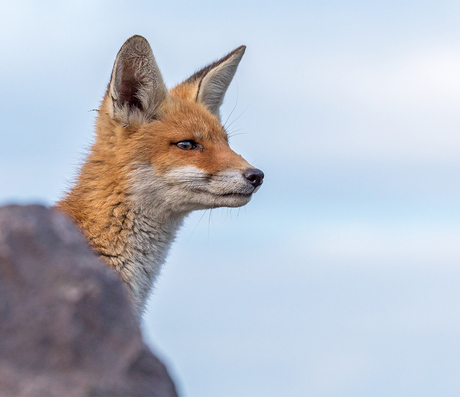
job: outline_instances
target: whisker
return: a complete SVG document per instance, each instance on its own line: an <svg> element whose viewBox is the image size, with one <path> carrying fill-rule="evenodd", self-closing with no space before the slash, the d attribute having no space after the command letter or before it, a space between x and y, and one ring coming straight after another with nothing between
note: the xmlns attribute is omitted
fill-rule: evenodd
<svg viewBox="0 0 460 397"><path fill-rule="evenodd" d="M244 109L242 113L240 113L240 114L237 118L230 123L226 128L230 128L232 124L233 124L247 111L250 106L247 106L245 110Z"/></svg>
<svg viewBox="0 0 460 397"><path fill-rule="evenodd" d="M238 85L237 81L235 81L237 90L237 93L236 102L232 110L224 123L223 122L224 129L226 129L226 125L231 116L236 108L238 103L239 92L238 89Z"/></svg>
<svg viewBox="0 0 460 397"><path fill-rule="evenodd" d="M234 132L231 133L227 136L229 136L229 138L234 138L232 137L240 135L244 135L248 134L245 132L237 133L232 133ZM240 129L236 130L235 132L240 131L242 130Z"/></svg>
<svg viewBox="0 0 460 397"><path fill-rule="evenodd" d="M190 235L188 240L187 241L191 240L189 239L191 238L198 227L202 220L208 210L207 209L203 211L203 215L200 218L195 227Z"/></svg>
<svg viewBox="0 0 460 397"><path fill-rule="evenodd" d="M212 210L215 208L213 207L212 207L209 212L208 223L208 234L207 239L208 237L208 242L209 244L210 230L210 226L211 222Z"/></svg>

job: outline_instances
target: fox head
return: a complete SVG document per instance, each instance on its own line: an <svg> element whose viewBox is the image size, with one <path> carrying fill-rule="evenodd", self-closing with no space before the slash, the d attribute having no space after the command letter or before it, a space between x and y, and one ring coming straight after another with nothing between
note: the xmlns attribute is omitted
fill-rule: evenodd
<svg viewBox="0 0 460 397"><path fill-rule="evenodd" d="M247 204L263 182L264 175L262 171L255 168L229 147L227 134L220 121L219 109L245 50L243 45L221 59L202 69L168 92L147 39L140 36L133 36L122 46L116 58L107 91L99 111L95 148L104 153L104 161L117 163L116 169L123 170L129 196L133 201L145 209L161 207L169 212L186 213L193 210L223 207L237 207Z"/></svg>

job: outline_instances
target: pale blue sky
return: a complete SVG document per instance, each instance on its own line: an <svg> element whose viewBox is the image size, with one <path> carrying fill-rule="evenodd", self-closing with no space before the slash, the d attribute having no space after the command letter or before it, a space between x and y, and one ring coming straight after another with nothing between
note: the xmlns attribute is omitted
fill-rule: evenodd
<svg viewBox="0 0 460 397"><path fill-rule="evenodd" d="M144 326L146 340L167 362L183 395L191 397L330 397L357 397L458 396L460 392L460 266L460 24L460 3L452 1L245 1L212 2L90 1L20 1L0 3L0 115L0 202L55 202L69 184L92 139L94 113L105 90L116 53L124 41L133 34L143 34L149 41L169 87L243 43L249 46L222 108L223 119L229 118L232 146L267 174L265 185L246 208L192 214L179 236L156 288Z"/></svg>

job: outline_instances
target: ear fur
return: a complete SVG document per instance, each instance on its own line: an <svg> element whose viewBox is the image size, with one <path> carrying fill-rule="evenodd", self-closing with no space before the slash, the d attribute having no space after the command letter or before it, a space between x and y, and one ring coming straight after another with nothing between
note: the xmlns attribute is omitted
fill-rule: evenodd
<svg viewBox="0 0 460 397"><path fill-rule="evenodd" d="M159 107L168 96L167 90L148 41L142 36L135 35L128 39L123 45L117 55L112 72L111 78L108 89L109 109L109 113L112 118L128 126L132 122L145 123L155 119Z"/></svg>
<svg viewBox="0 0 460 397"><path fill-rule="evenodd" d="M221 59L198 71L182 84L194 85L196 88L196 95L195 100L205 105L211 113L212 113L220 120L220 107L223 101L226 92L235 74L247 46L240 46Z"/></svg>

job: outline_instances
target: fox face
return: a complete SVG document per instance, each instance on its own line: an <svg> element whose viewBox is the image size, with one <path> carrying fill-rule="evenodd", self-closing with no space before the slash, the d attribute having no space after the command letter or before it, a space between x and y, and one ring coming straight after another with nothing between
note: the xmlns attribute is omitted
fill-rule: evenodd
<svg viewBox="0 0 460 397"><path fill-rule="evenodd" d="M131 164L129 189L133 200L141 204L143 208L159 208L180 213L201 209L223 207L237 207L247 204L263 182L264 173L255 168L230 148L226 131L221 124L219 110L221 103L245 50L244 45L220 60L196 73L186 81L167 91L148 42L140 36L133 36L122 47L116 59L109 88L103 103L103 110L109 117L112 125L123 139L117 139L116 153L124 152L131 153L131 158L125 160Z"/></svg>

